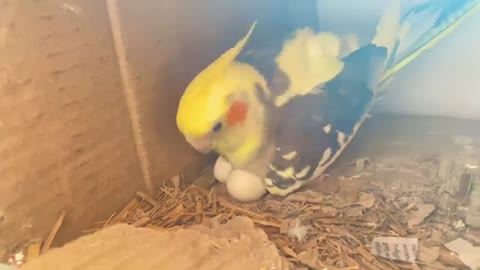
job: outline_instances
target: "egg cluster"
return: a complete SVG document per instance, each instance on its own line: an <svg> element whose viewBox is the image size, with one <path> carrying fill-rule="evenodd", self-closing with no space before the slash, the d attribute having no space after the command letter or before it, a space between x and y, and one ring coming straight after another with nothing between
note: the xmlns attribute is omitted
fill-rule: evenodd
<svg viewBox="0 0 480 270"><path fill-rule="evenodd" d="M266 193L266 189L264 181L259 177L255 175L244 170L238 169L233 168L232 164L222 156L219 156L214 166L213 172L216 179L220 182L226 184L227 190L230 195L237 200L244 202L254 201L259 199Z"/></svg>

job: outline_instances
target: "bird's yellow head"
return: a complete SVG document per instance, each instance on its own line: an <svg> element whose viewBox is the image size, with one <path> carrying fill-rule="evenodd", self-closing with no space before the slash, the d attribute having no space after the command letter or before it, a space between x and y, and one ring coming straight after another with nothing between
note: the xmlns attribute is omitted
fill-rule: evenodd
<svg viewBox="0 0 480 270"><path fill-rule="evenodd" d="M226 51L192 80L180 100L176 118L177 126L188 142L199 152L206 153L214 149L221 153L222 151L236 151L232 149L246 143L238 133L246 124L247 119L252 113L252 102L256 83L264 85L263 77L251 66L234 61L246 44L256 25L256 21L251 27L248 33L232 48Z"/></svg>

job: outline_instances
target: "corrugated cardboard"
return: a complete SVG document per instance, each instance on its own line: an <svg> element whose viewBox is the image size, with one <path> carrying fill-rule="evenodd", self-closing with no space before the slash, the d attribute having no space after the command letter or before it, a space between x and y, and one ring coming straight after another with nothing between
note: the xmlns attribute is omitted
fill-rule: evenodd
<svg viewBox="0 0 480 270"><path fill-rule="evenodd" d="M290 269L288 261L280 256L276 247L262 230L255 228L251 220L247 218L237 218L226 224L213 229L203 227L188 229L180 229L176 231L140 229L124 224L110 227L92 235L83 237L60 248L54 249L41 256L30 261L20 270L38 270L42 269L57 270L80 269L87 270L100 269L105 270L140 269L144 270L171 269L223 270L248 269L254 270L267 269L277 270Z"/></svg>
<svg viewBox="0 0 480 270"><path fill-rule="evenodd" d="M0 29L4 38L0 53L0 211L5 211L4 220L0 224L0 247L32 237L47 235L62 209L67 211L64 227L60 232L59 238L70 237L102 217L108 216L121 205L127 202L135 192L143 186L141 173L135 150L118 68L105 4L101 1L27 1L3 1L0 10L8 13Z"/></svg>

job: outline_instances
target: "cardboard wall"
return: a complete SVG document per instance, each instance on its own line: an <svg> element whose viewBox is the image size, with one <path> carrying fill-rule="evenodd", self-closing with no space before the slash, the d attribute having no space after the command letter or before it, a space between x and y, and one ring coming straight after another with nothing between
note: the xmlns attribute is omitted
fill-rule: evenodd
<svg viewBox="0 0 480 270"><path fill-rule="evenodd" d="M257 41L268 41L270 37L283 33L297 24L316 24L314 0L307 1L293 9L287 5L287 0L258 2L253 0L228 2L218 0L198 1L166 1L144 0L138 1L62 0L0 0L0 250L22 240L46 236L63 209L67 214L56 244L70 240L97 221L105 220L129 201L137 190L158 187L162 181L181 171L191 176L203 166L204 160L190 148L176 130L175 121L176 106L183 90L192 77L219 54L234 44L256 18L264 21L259 25Z"/></svg>
<svg viewBox="0 0 480 270"><path fill-rule="evenodd" d="M132 137L132 133L111 35L105 2L93 0L82 0L65 2L52 0L38 1L12 1L0 1L0 188L0 248L23 239L47 235L63 209L67 214L59 238L67 239L102 218L107 217L121 205L127 203L136 190L143 188L142 177Z"/></svg>

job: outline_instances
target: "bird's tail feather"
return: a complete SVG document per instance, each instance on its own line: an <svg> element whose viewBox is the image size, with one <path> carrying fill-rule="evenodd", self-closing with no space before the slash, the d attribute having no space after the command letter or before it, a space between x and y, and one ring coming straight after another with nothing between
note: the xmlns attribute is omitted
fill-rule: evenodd
<svg viewBox="0 0 480 270"><path fill-rule="evenodd" d="M480 10L480 0L457 0L453 6L451 0L430 0L426 3L413 7L401 16L400 0L391 0L392 4L386 10L380 19L375 36L372 40L373 44L387 48L388 52L387 60L384 67L384 72L380 79L377 89L377 94L382 91L395 74L421 55L422 53L431 48L448 35L468 18L476 12ZM420 35L418 29L423 29Z"/></svg>
<svg viewBox="0 0 480 270"><path fill-rule="evenodd" d="M480 10L480 0L455 0L463 3L460 5L456 5L454 10L448 5L449 1L430 0L429 3L422 5L422 13L414 11L420 7L414 7L408 11L401 19L400 29L393 49L386 66L386 69L380 81L379 88L385 86L395 74L421 55L422 53L431 48L454 31L459 26L468 18ZM436 16L436 17L429 29L425 31L422 35L412 42L407 46L400 46L400 42L407 42L408 38L409 30L417 26L409 24L413 17L422 15L426 17L431 16ZM398 47L405 47L399 52ZM443 4L444 6L437 4Z"/></svg>
<svg viewBox="0 0 480 270"><path fill-rule="evenodd" d="M372 40L371 43L377 46L387 48L387 59L390 59L394 50L396 41L398 40L400 29L401 11L400 0L389 0L390 3L382 15L377 26L375 35Z"/></svg>

